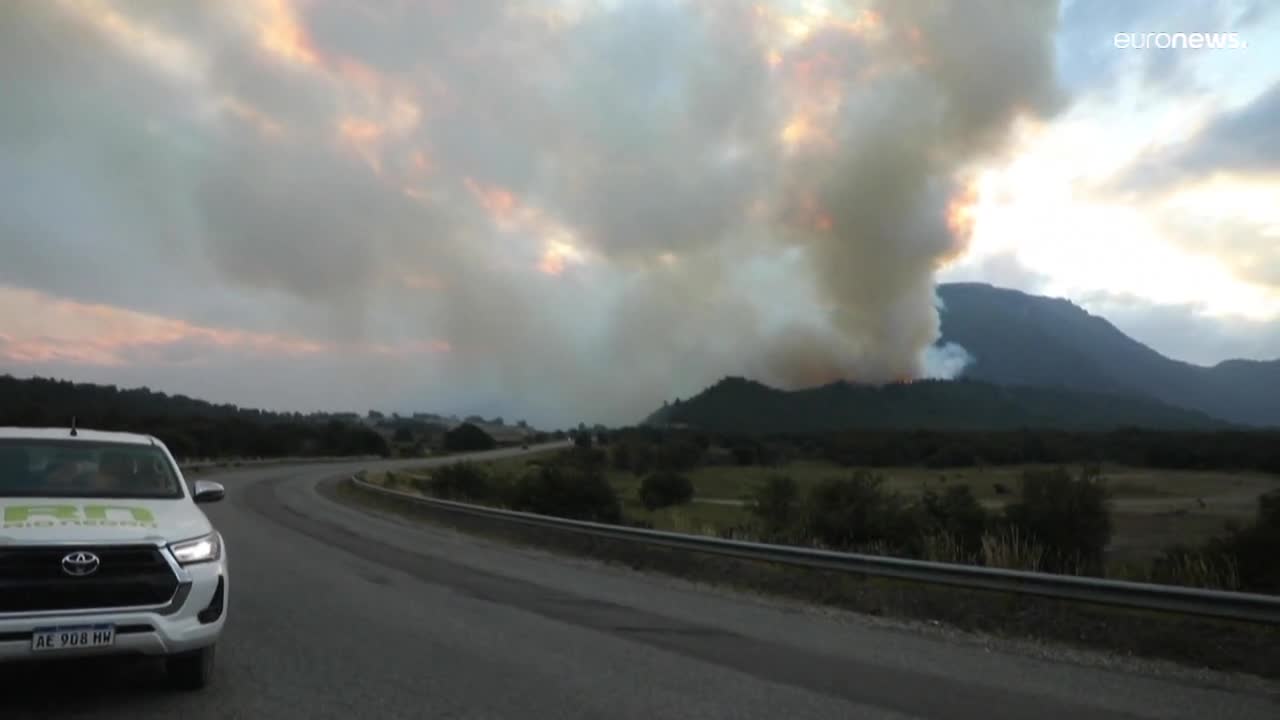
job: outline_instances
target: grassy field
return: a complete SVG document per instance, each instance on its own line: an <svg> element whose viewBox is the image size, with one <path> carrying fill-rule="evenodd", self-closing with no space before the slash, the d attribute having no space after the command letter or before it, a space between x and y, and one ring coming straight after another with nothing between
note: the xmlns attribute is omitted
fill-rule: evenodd
<svg viewBox="0 0 1280 720"><path fill-rule="evenodd" d="M1102 474L1111 492L1114 530L1110 556L1114 562L1141 561L1156 556L1165 548L1178 543L1194 545L1221 534L1227 523L1247 523L1254 517L1257 496L1280 486L1280 476L1249 472L1162 470L1104 465ZM846 475L851 471L826 462L800 461L777 467L704 466L688 473L695 487L695 503L651 512L642 508L637 498L641 478L626 471L607 470L608 479L623 500L625 514L629 519L649 521L657 529L706 534L745 524L750 520L741 501L770 474L789 474L803 493L822 480ZM985 506L996 512L1016 497L1024 471L1047 466L1016 466L938 470L916 467L882 468L874 471L884 477L887 487L908 497L917 497L927 489L940 490L949 485L967 485ZM496 460L486 464L491 469L514 476L524 471L528 465L553 456L553 452ZM1009 488L1009 494L997 493L996 484Z"/></svg>

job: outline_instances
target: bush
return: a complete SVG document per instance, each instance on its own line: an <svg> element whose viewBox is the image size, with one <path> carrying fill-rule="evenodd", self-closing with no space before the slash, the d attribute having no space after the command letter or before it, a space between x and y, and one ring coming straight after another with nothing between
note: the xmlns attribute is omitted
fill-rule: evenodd
<svg viewBox="0 0 1280 720"><path fill-rule="evenodd" d="M874 476L865 471L857 471L850 478L826 480L815 486L808 495L804 508L802 527L807 537L831 548L853 549L877 544L881 547L900 551L915 547L921 536L918 526L901 497L882 488L883 478Z"/></svg>
<svg viewBox="0 0 1280 720"><path fill-rule="evenodd" d="M608 461L608 455L604 449L597 447L588 447L576 446L558 453L558 463L572 466L595 472L603 471Z"/></svg>
<svg viewBox="0 0 1280 720"><path fill-rule="evenodd" d="M703 451L695 442L685 439L672 439L659 447L656 462L657 467L661 470L671 472L682 472L687 471L695 467L701 459Z"/></svg>
<svg viewBox="0 0 1280 720"><path fill-rule="evenodd" d="M472 463L456 463L433 469L425 488L429 494L443 499L485 501L494 499L497 494L495 486L482 468Z"/></svg>
<svg viewBox="0 0 1280 720"><path fill-rule="evenodd" d="M630 445L625 443L615 443L611 450L612 467L617 470L624 471L631 469L631 454Z"/></svg>
<svg viewBox="0 0 1280 720"><path fill-rule="evenodd" d="M642 476L648 473L655 465L655 453L652 445L647 442L641 442L632 447L630 454L630 469L633 474L638 476Z"/></svg>
<svg viewBox="0 0 1280 720"><path fill-rule="evenodd" d="M777 537L786 533L794 521L796 516L797 486L791 477L784 475L775 475L769 477L760 485L754 489L747 503L747 510L759 520L766 537Z"/></svg>
<svg viewBox="0 0 1280 720"><path fill-rule="evenodd" d="M948 487L940 494L930 489L925 491L920 503L921 521L924 526L924 532L931 535L946 534L966 553L977 553L981 548L982 538L988 527L988 514L975 497L968 486L954 485Z"/></svg>
<svg viewBox="0 0 1280 720"><path fill-rule="evenodd" d="M644 507L652 511L660 508L687 503L691 500L694 494L694 489L692 483L686 476L670 471L660 471L649 475L644 478L639 489L639 497Z"/></svg>
<svg viewBox="0 0 1280 720"><path fill-rule="evenodd" d="M512 490L510 504L514 509L548 515L601 522L616 523L621 520L621 507L616 494L600 471L587 468L549 463L527 473L516 482Z"/></svg>
<svg viewBox="0 0 1280 720"><path fill-rule="evenodd" d="M971 467L977 464L977 459L971 450L959 444L950 444L942 448L925 459L923 465L932 468L967 467Z"/></svg>
<svg viewBox="0 0 1280 720"><path fill-rule="evenodd" d="M1271 527L1255 524L1234 532L1226 538L1209 542L1207 549L1209 554L1229 559L1235 568L1240 589L1253 592L1280 593L1280 564L1275 559L1280 556L1280 527Z"/></svg>
<svg viewBox="0 0 1280 720"><path fill-rule="evenodd" d="M1280 555L1280 491L1270 491L1259 498L1256 519L1253 524L1242 529L1233 530L1227 537L1210 541L1204 551L1208 556L1222 558L1222 562L1229 562L1234 570L1240 589L1253 592L1280 593L1280 564L1275 561Z"/></svg>
<svg viewBox="0 0 1280 720"><path fill-rule="evenodd" d="M1258 526L1280 529L1280 490L1273 490L1259 497L1258 501L1257 522Z"/></svg>
<svg viewBox="0 0 1280 720"><path fill-rule="evenodd" d="M1063 467L1050 470L1024 472L1022 480L1022 495L1019 501L1006 507L1005 518L1011 526L1019 529L1033 541L1044 546L1046 551L1045 566L1048 571L1071 571L1100 572L1103 556L1111 536L1112 526L1107 504L1107 490L1103 483L1084 474L1074 479Z"/></svg>

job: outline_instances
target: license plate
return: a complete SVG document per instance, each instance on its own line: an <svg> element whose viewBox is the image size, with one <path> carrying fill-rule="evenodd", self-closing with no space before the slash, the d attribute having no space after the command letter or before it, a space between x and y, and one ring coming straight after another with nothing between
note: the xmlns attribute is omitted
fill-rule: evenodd
<svg viewBox="0 0 1280 720"><path fill-rule="evenodd" d="M68 626L45 628L38 628L33 632L32 643L32 650L36 652L67 650L86 648L107 647L114 644L114 626L109 624Z"/></svg>

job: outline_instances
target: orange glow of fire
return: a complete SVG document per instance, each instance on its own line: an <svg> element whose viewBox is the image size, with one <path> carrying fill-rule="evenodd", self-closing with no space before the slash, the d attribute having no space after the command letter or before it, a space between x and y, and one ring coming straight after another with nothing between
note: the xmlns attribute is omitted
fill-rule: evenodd
<svg viewBox="0 0 1280 720"><path fill-rule="evenodd" d="M832 216L827 210L809 190L803 189L795 195L791 205L785 216L787 221L797 227L806 231L814 231L822 233L828 233L834 228L834 220Z"/></svg>
<svg viewBox="0 0 1280 720"><path fill-rule="evenodd" d="M977 215L978 189L974 183L968 183L949 201L945 211L945 220L948 228L959 245L966 246L976 227Z"/></svg>

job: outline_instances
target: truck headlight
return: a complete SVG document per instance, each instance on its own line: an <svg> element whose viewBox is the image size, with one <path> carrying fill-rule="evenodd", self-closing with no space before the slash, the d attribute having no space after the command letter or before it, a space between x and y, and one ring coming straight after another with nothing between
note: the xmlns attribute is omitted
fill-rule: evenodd
<svg viewBox="0 0 1280 720"><path fill-rule="evenodd" d="M186 565L215 561L219 559L221 554L221 544L219 535L215 532L201 537L172 544L168 547L179 564Z"/></svg>

